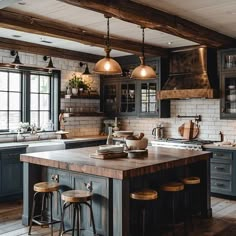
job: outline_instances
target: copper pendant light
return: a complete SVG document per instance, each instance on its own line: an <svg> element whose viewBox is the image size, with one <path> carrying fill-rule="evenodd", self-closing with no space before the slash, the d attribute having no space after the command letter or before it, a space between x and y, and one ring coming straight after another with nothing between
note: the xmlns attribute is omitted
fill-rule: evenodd
<svg viewBox="0 0 236 236"><path fill-rule="evenodd" d="M142 26L142 56L140 56L140 60L141 62L139 66L134 69L131 75L131 78L136 79L143 80L152 79L156 79L156 73L153 69L152 67L145 65L144 48L144 29Z"/></svg>
<svg viewBox="0 0 236 236"><path fill-rule="evenodd" d="M107 33L106 42L106 46L105 50L106 54L105 58L102 59L97 62L94 68L94 72L98 74L111 75L117 75L122 74L122 70L118 62L117 63L114 59L110 58L110 53L111 49L110 47L109 30L109 18L111 17L105 16L107 19Z"/></svg>

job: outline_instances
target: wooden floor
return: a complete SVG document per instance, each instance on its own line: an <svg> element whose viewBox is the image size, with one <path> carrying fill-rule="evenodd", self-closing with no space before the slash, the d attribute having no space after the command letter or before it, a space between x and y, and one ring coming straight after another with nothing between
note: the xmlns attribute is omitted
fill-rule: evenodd
<svg viewBox="0 0 236 236"><path fill-rule="evenodd" d="M213 197L212 196L211 200L213 212L213 219L194 219L194 231L187 234L190 236L236 236L236 201L232 201ZM13 203L0 203L0 235L7 236L24 236L28 235L28 227L24 227L21 223L22 204L20 201ZM32 229L32 235L50 235L50 229L46 228L42 228L35 225ZM178 227L177 229L176 236L184 236L182 229L184 227ZM164 236L173 235L169 232L165 232ZM53 234L58 236L58 231Z"/></svg>

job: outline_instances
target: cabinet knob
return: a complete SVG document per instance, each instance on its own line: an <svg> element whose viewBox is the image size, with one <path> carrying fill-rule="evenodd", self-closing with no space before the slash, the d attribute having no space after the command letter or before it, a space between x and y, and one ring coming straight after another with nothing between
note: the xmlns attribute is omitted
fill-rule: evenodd
<svg viewBox="0 0 236 236"><path fill-rule="evenodd" d="M222 183L215 183L215 186L222 187L224 187L224 184Z"/></svg>
<svg viewBox="0 0 236 236"><path fill-rule="evenodd" d="M225 169L226 168L220 167L215 167L216 170L224 171Z"/></svg>
<svg viewBox="0 0 236 236"><path fill-rule="evenodd" d="M92 192L93 188L92 185L92 181L88 182L90 183L84 183L84 184L88 191Z"/></svg>
<svg viewBox="0 0 236 236"><path fill-rule="evenodd" d="M223 157L225 155L222 153L214 153L214 157Z"/></svg>

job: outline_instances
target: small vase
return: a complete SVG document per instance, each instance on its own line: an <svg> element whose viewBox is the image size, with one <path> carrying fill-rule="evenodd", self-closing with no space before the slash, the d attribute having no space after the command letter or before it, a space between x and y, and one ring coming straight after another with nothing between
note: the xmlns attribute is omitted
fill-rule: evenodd
<svg viewBox="0 0 236 236"><path fill-rule="evenodd" d="M78 95L78 88L72 88L72 95Z"/></svg>
<svg viewBox="0 0 236 236"><path fill-rule="evenodd" d="M71 89L71 87L68 87L66 91L67 95L71 95L72 94Z"/></svg>

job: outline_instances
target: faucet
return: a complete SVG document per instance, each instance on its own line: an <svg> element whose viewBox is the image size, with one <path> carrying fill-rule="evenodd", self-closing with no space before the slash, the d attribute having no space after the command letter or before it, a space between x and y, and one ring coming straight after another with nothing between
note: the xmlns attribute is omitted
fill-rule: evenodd
<svg viewBox="0 0 236 236"><path fill-rule="evenodd" d="M25 141L26 136L24 136L21 132L20 134L20 130L19 129L16 137L16 141L18 142L21 141Z"/></svg>
<svg viewBox="0 0 236 236"><path fill-rule="evenodd" d="M223 142L224 140L224 133L223 135L222 131L219 132L220 138L220 142Z"/></svg>

